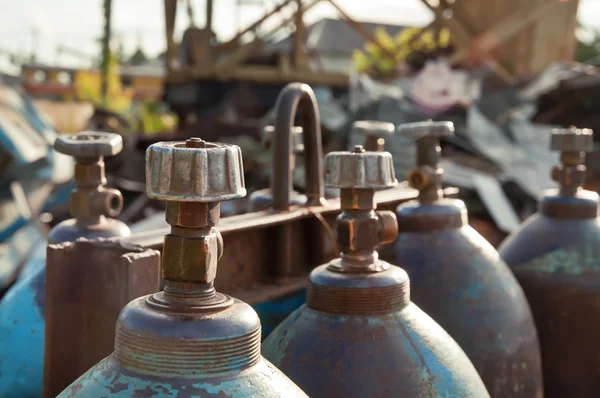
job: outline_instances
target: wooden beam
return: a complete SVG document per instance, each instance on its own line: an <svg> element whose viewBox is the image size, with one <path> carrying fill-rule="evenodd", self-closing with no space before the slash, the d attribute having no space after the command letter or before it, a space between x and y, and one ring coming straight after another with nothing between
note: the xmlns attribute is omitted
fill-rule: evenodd
<svg viewBox="0 0 600 398"><path fill-rule="evenodd" d="M296 0L297 8L295 15L295 24L296 28L294 34L294 58L293 56L294 67L297 69L303 69L307 67L308 63L306 59L306 55L304 51L304 46L306 30L304 25L303 16L302 4L302 0Z"/></svg>
<svg viewBox="0 0 600 398"><path fill-rule="evenodd" d="M234 72L234 68L244 62L249 57L256 52L258 47L268 40L268 38L277 32L283 27L293 22L295 18L295 15L283 20L275 27L265 34L263 38L256 38L251 42L246 44L224 59L218 62L217 61L215 73L216 73L222 76L229 75ZM304 13L320 2L322 0L314 0L303 8L300 10Z"/></svg>
<svg viewBox="0 0 600 398"><path fill-rule="evenodd" d="M343 87L347 87L349 83L348 75L344 74L320 72L315 72L308 70L298 70L292 69L287 73L284 74L280 68L276 67L250 66L246 65L234 69L232 72L226 75L220 74L217 69L216 79L221 81L236 80L245 80L260 83L285 83L295 81L300 81L310 85L327 85Z"/></svg>
<svg viewBox="0 0 600 398"><path fill-rule="evenodd" d="M206 29L210 32L212 32L213 14L213 4L214 0L206 0Z"/></svg>
<svg viewBox="0 0 600 398"><path fill-rule="evenodd" d="M459 48L468 49L473 38L470 32L458 21L452 18L446 20L443 16L443 11L429 4L427 0L422 0L422 3L426 5L431 11L433 11L438 21L447 26L451 33L451 39ZM509 72L501 65L489 55L483 55L482 60L489 68L508 84L513 84L515 80L511 73Z"/></svg>
<svg viewBox="0 0 600 398"><path fill-rule="evenodd" d="M383 46L378 43L374 35L368 30L365 27L362 23L356 21L352 18L337 4L335 0L327 0L331 5L335 7L345 21L359 33L366 41L371 42L377 46L383 53L391 59L395 61L395 54Z"/></svg>
<svg viewBox="0 0 600 398"><path fill-rule="evenodd" d="M519 32L527 25L538 19L544 15L558 4L562 4L559 2L549 2L543 5L531 4L526 5L509 16L497 24L487 31L483 33L477 41L476 50L483 52L488 52L512 37ZM457 63L463 60L469 51L466 47L456 52L450 59L450 63Z"/></svg>
<svg viewBox="0 0 600 398"><path fill-rule="evenodd" d="M254 39L254 40L241 46L241 47L235 50L232 54L225 56L221 60L217 61L215 70L217 74L223 75L227 75L234 70L234 68L245 60L258 52L262 48L263 44L262 40L258 39Z"/></svg>
<svg viewBox="0 0 600 398"><path fill-rule="evenodd" d="M275 14L279 12L285 7L290 4L292 0L286 0L279 5L259 19L242 31L240 32L233 38L227 42L220 45L219 48L222 50L228 50L235 47L238 43L241 37L247 33L255 29L263 23L269 18Z"/></svg>

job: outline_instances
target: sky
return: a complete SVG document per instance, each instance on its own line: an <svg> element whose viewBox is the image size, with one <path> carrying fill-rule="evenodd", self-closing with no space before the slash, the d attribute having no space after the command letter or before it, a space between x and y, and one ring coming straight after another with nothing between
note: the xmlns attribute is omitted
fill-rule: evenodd
<svg viewBox="0 0 600 398"><path fill-rule="evenodd" d="M0 0L0 71L18 73L18 69L10 64L6 52L29 55L37 45L37 60L41 62L73 66L86 66L88 61L66 54L59 57L56 50L59 45L93 56L99 54L99 46L96 41L103 33L102 0ZM113 0L113 35L123 43L126 53L132 53L139 44L148 55L153 56L165 49L163 5L163 0ZM418 0L368 0L369 7L365 7L365 0L337 0L347 13L356 20L396 24L424 25L433 19L432 13ZM215 0L215 5L213 25L220 39L231 38L236 31L235 5L237 0ZM600 0L580 0L578 16L583 25L600 28ZM264 6L256 5L244 6L241 15L241 27L250 23L281 0L263 0ZM307 13L305 22L310 23L325 17L336 17L339 13L329 4L322 2ZM204 10L205 0L191 0L195 10L195 22L199 27L204 24ZM184 7L180 3L176 25L179 35L187 25L187 18Z"/></svg>

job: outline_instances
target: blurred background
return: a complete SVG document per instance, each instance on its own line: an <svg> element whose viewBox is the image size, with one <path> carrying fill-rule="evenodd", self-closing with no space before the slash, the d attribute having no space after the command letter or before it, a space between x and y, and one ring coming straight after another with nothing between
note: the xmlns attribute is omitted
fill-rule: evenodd
<svg viewBox="0 0 600 398"><path fill-rule="evenodd" d="M123 191L126 205L120 218L138 231L165 226L162 205L149 200L144 193L144 151L153 142L199 136L206 140L234 143L242 147L249 192L269 186L271 153L263 128L273 122L273 109L278 93L288 82L301 81L314 87L320 107L325 151L345 149L365 139L350 130L354 120L369 119L400 123L431 119L454 121L457 136L443 141L445 184L459 188L458 194L468 205L471 224L495 246L535 209L540 192L554 185L549 173L559 156L549 150L550 129L559 125L595 128L600 116L600 81L596 64L600 64L600 1L590 0L279 0L56 0L3 1L0 17L0 262L6 286L52 226L68 217L68 200L73 172L72 159L55 153L51 147L57 135L92 129L120 133L126 144L120 155L106 160L109 184ZM404 179L414 164L414 146L400 137L386 138L386 150L393 153L398 179ZM596 150L588 155L588 188L596 190L600 167ZM247 208L243 201L223 203L224 216L241 213ZM294 175L295 188L302 192L304 182L301 152Z"/></svg>

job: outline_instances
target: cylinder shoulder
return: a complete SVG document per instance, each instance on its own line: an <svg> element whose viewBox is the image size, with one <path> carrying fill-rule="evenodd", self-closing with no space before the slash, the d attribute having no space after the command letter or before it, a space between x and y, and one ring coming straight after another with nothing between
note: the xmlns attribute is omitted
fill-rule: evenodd
<svg viewBox="0 0 600 398"><path fill-rule="evenodd" d="M263 343L263 354L294 381L311 397L343 396L348 397L383 396L406 396L437 397L442 396L485 397L489 396L478 374L460 347L439 325L412 303L401 310L390 314L374 316L341 316L312 310L305 306L300 308L274 330Z"/></svg>
<svg viewBox="0 0 600 398"><path fill-rule="evenodd" d="M151 396L157 398L174 398L182 396L199 397L257 397L274 398L279 397L302 398L308 397L293 382L266 360L262 359L255 365L241 372L224 374L202 375L194 375L189 377L173 378L146 377L138 375L133 371L122 367L110 356L84 374L59 395L58 398L122 397Z"/></svg>
<svg viewBox="0 0 600 398"><path fill-rule="evenodd" d="M560 272L575 275L590 271L595 272L600 271L600 219L558 219L540 214L536 214L527 220L500 245L499 252L504 261L515 271L536 271L549 273Z"/></svg>
<svg viewBox="0 0 600 398"><path fill-rule="evenodd" d="M131 232L128 226L120 220L106 218L102 223L88 225L79 223L74 219L65 220L54 227L51 231L48 238L50 243L57 243L74 241L81 237L89 239L116 237L122 237L129 236Z"/></svg>
<svg viewBox="0 0 600 398"><path fill-rule="evenodd" d="M464 227L431 233L409 233L400 235L393 247L393 257L392 261L407 272L411 280L413 294L419 295L421 293L434 297L431 293L432 289L450 294L458 293L468 295L470 300L480 300L488 297L513 301L513 298L525 300L517 282L506 263L502 259L497 250L469 225ZM419 300L413 299L420 306ZM440 298L436 296L438 303Z"/></svg>

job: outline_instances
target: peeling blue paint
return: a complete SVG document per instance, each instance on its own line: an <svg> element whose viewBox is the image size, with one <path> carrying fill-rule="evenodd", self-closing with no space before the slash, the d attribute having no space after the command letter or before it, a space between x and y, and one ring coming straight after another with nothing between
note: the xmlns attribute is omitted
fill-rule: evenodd
<svg viewBox="0 0 600 398"><path fill-rule="evenodd" d="M479 398L489 397L481 379L463 351L441 327L415 305L411 303L402 310L385 315L373 316L346 316L315 311L303 305L272 332L264 342L262 348L264 356L277 366L312 397L357 397L388 396L392 397L415 396L426 398L450 397Z"/></svg>
<svg viewBox="0 0 600 398"><path fill-rule="evenodd" d="M60 398L88 398L105 397L116 398L120 397L127 398L137 397L142 398L166 398L217 397L221 398L256 397L274 398L278 397L293 398L303 398L308 397L268 361L261 359L259 363L241 372L237 371L210 375L191 375L185 378L160 378L149 376L143 378L118 364L110 355L83 375L57 397Z"/></svg>
<svg viewBox="0 0 600 398"><path fill-rule="evenodd" d="M394 259L389 260L405 270L410 275L412 300L444 328L462 347L479 372L492 396L519 397L537 396L542 393L541 361L537 333L529 307L522 289L508 267L501 259L499 254L485 239L469 226L458 228L420 232L407 232L400 235L394 244ZM519 371L512 371L512 365L519 365ZM521 370L521 364L525 364L526 370Z"/></svg>
<svg viewBox="0 0 600 398"><path fill-rule="evenodd" d="M43 370L44 336L45 277L45 260L38 258L37 267L35 263L30 266L36 270L20 280L12 287L0 303L0 398L37 398L42 396Z"/></svg>

